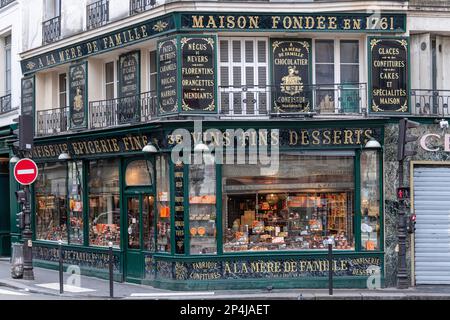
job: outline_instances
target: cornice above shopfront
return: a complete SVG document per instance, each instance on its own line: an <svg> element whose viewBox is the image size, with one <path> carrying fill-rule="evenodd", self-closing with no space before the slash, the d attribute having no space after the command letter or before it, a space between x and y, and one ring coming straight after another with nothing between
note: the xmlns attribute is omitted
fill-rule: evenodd
<svg viewBox="0 0 450 320"><path fill-rule="evenodd" d="M383 13L375 15L365 12L332 12L310 13L292 13L288 11L275 14L256 12L241 13L231 12L209 12L196 11L192 12L176 12L135 23L99 35L60 47L52 47L53 50L34 55L22 55L25 59L21 62L23 74L31 74L37 71L72 62L78 61L85 58L132 45L171 33L188 31L193 32L291 32L328 32L385 33L396 34L406 32L406 15L399 13Z"/></svg>

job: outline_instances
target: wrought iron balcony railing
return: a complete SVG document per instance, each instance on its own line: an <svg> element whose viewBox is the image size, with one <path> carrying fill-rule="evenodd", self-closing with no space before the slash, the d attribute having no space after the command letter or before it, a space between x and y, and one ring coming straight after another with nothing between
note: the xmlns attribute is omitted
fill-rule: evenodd
<svg viewBox="0 0 450 320"><path fill-rule="evenodd" d="M302 86L296 85L280 87L270 86L223 86L219 87L219 94L220 114L224 116L289 116L309 114L365 114L367 111L367 86L364 82L354 84L341 84L319 85Z"/></svg>
<svg viewBox="0 0 450 320"><path fill-rule="evenodd" d="M146 11L152 8L156 5L156 0L130 0L130 16Z"/></svg>
<svg viewBox="0 0 450 320"><path fill-rule="evenodd" d="M36 136L43 136L67 132L68 130L69 107L60 108L40 111L37 111L37 117Z"/></svg>
<svg viewBox="0 0 450 320"><path fill-rule="evenodd" d="M98 129L127 124L144 123L155 119L157 115L157 99L156 92L148 92L135 96L130 96L130 97L90 102L89 109L90 129Z"/></svg>
<svg viewBox="0 0 450 320"><path fill-rule="evenodd" d="M86 8L86 12L87 30L95 29L104 25L108 23L109 19L109 0L101 0L87 6Z"/></svg>
<svg viewBox="0 0 450 320"><path fill-rule="evenodd" d="M14 110L11 105L11 95L5 95L7 96L0 97L0 114L2 114L7 113L13 110Z"/></svg>
<svg viewBox="0 0 450 320"><path fill-rule="evenodd" d="M0 0L0 8L2 8L15 1L16 0Z"/></svg>
<svg viewBox="0 0 450 320"><path fill-rule="evenodd" d="M43 21L42 29L43 45L48 44L56 41L60 39L61 33L61 23L60 16L58 16L51 19L44 22Z"/></svg>
<svg viewBox="0 0 450 320"><path fill-rule="evenodd" d="M449 116L450 114L449 110L450 98L450 90L442 90L413 89L411 92L411 99L412 113L422 116Z"/></svg>

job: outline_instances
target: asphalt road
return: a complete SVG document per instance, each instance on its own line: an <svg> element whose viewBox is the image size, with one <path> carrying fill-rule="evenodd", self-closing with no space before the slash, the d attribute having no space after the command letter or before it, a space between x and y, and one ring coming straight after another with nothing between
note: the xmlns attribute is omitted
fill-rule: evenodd
<svg viewBox="0 0 450 320"><path fill-rule="evenodd" d="M8 287L0 286L0 301L7 301L30 300L84 300L84 299L69 297L61 297L49 295L34 293L29 292L24 290L20 290Z"/></svg>

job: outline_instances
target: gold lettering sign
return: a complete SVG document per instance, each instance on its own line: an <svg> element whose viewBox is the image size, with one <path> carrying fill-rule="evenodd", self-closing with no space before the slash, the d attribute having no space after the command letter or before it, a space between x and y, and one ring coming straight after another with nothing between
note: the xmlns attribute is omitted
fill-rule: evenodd
<svg viewBox="0 0 450 320"><path fill-rule="evenodd" d="M379 17L375 17L365 14L348 14L345 16L331 14L313 15L294 15L290 14L274 15L235 15L237 14L229 15L215 14L207 15L187 14L183 15L183 28L196 29L255 30L297 30L301 31L316 30L341 30L364 31L374 30L375 31L389 31L393 32L397 29L404 29L405 15L390 15L386 14Z"/></svg>
<svg viewBox="0 0 450 320"><path fill-rule="evenodd" d="M72 141L68 143L57 143L45 145L35 145L33 151L33 158L37 159L48 158L56 158L63 152L69 152L69 153L79 157L95 155L110 154L129 152L134 152L142 150L142 147L148 143L148 137L144 136L126 136L128 137L114 138L104 138L79 141Z"/></svg>

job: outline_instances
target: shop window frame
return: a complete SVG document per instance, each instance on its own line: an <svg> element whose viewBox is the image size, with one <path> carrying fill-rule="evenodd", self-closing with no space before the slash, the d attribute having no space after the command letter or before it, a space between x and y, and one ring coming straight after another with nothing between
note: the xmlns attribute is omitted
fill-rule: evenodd
<svg viewBox="0 0 450 320"><path fill-rule="evenodd" d="M86 204L85 203L86 219L87 219L85 224L87 229L87 233L85 234L85 238L86 242L85 247L90 249L103 250L107 251L109 247L94 245L90 243L90 230L91 224L90 217L89 200L90 190L89 186L90 168L90 161L99 161L103 160L114 159L115 158L93 157L95 158L84 159L85 173L84 171L85 181L85 190L86 194L85 198ZM113 250L118 250L123 251L123 246L125 245L124 234L124 227L126 224L123 218L124 192L123 184L124 178L124 172L122 162L122 158L119 158L118 161L119 191L119 201L120 223L119 221L120 229L120 242L119 247L113 246Z"/></svg>
<svg viewBox="0 0 450 320"><path fill-rule="evenodd" d="M83 208L82 212L83 220L83 244L70 243L70 215L69 208L66 208L68 213L67 226L67 242L62 245L77 248L89 248L89 238L86 233L89 231L87 203L87 186L86 167L87 161L75 159L64 163L67 169L66 172L66 180L67 204L69 204L70 199L68 179L69 177L69 162L81 162L82 164L80 168L82 172L81 182L82 194L82 204ZM37 222L36 188L34 183L30 188L31 198L31 203L30 208L32 209L31 216L31 227L33 231L33 235L32 238L33 242L40 243L47 245L56 245L58 241L53 241L38 239L37 238L36 226ZM58 163L63 163L60 161L50 161L46 162L40 161L36 161L37 165L43 165L44 167L49 164Z"/></svg>
<svg viewBox="0 0 450 320"><path fill-rule="evenodd" d="M185 217L184 221L185 225L185 255L193 257L210 257L208 258L217 257L223 255L223 247L222 238L223 230L219 229L219 221L220 223L220 228L222 228L222 164L214 164L215 172L215 184L216 204L215 202L216 216L215 221L216 235L215 239L216 243L216 254L191 254L190 250L191 248L190 239L191 241L190 232L190 204L189 200L190 194L190 167L192 164L185 166L185 211Z"/></svg>
<svg viewBox="0 0 450 320"><path fill-rule="evenodd" d="M384 202L383 191L384 187L383 166L383 152L377 151L379 155L379 162L378 164L380 172L379 182L380 198L380 215L379 219L380 227L380 241L379 250L369 251L361 249L361 198L360 194L361 188L360 167L360 157L363 147L357 149L353 148L343 148L335 149L333 151L342 150L354 151L353 160L354 164L353 168L354 172L353 183L354 181L353 228L354 249L348 250L339 250L335 253L341 256L365 254L372 255L383 254L385 246L384 229L385 225L384 220ZM217 230L217 238L218 251L217 256L208 256L208 258L227 257L225 258L236 257L255 257L259 256L264 257L289 256L322 256L327 254L326 249L306 250L284 250L262 251L250 251L224 252L223 247L224 241L223 236L224 232L223 227L223 218L226 213L223 209L224 194L222 181L223 179L223 165L219 164L216 175L218 184L217 197L220 198L220 206L217 214L217 218L220 222L220 229ZM281 147L279 151L280 155L285 151L291 152L306 151L299 149L291 149ZM324 149L312 148L309 151L324 151ZM207 257L207 255L195 255L194 257ZM382 142L384 138L384 134L382 134ZM219 222L216 227L219 228Z"/></svg>
<svg viewBox="0 0 450 320"><path fill-rule="evenodd" d="M155 189L155 242L156 246L155 251L153 254L154 256L171 257L175 257L175 228L174 211L175 207L174 202L174 194L175 190L174 181L174 165L171 159L170 153L160 153L154 158L155 164L154 163L155 171L154 181ZM158 240L157 242L158 231L157 227L159 214L158 209L158 180L158 176L156 173L157 168L156 163L156 157L159 157L164 160L167 156L168 171L169 175L169 197L170 221L170 251L164 252L158 250Z"/></svg>
<svg viewBox="0 0 450 320"><path fill-rule="evenodd" d="M359 84L366 84L366 91L367 89L368 78L367 74L368 66L366 56L367 56L366 47L366 40L364 36L352 36L347 34L343 35L335 35L331 36L327 34L320 34L322 35L317 35L311 38L312 42L312 53L311 51L312 59L311 63L312 75L312 82L313 86L317 86L316 71L316 41L325 40L333 41L334 45L334 51L333 55L334 59L334 78L332 83L318 85L325 88L322 90L334 90L334 113L329 114L335 114L339 112L339 88L343 85L341 77L341 65L348 65L348 63L342 63L341 54L341 41L358 41L358 51L359 59L358 63L359 69ZM366 96L362 103L363 106L367 106L367 91ZM318 100L314 102L315 109L317 106ZM317 100L317 96L313 98Z"/></svg>

